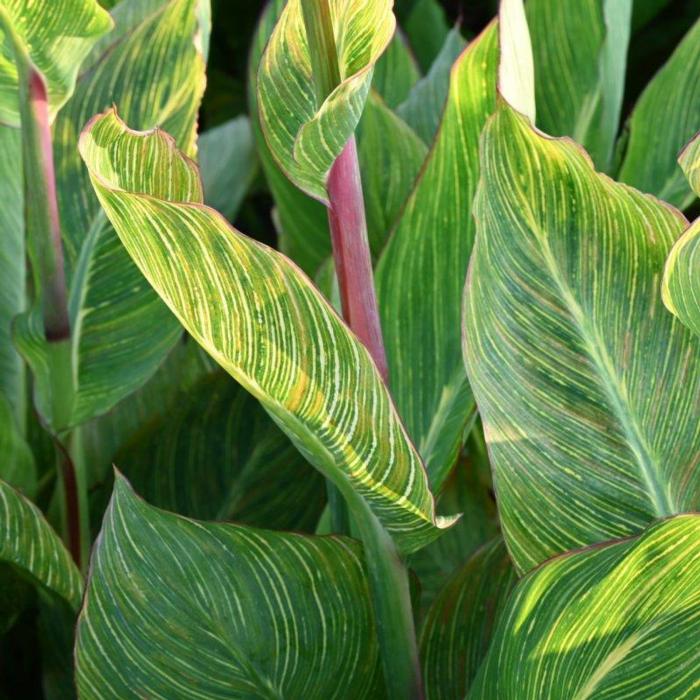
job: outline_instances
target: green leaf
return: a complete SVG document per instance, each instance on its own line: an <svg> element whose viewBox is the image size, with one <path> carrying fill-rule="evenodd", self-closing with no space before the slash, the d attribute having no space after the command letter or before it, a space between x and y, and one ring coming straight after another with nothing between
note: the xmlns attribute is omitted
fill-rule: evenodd
<svg viewBox="0 0 700 700"><path fill-rule="evenodd" d="M228 219L233 221L241 203L257 173L258 167L250 122L246 116L241 116L208 130L200 135L198 145L198 157L203 183L205 202L213 208L219 211Z"/></svg>
<svg viewBox="0 0 700 700"><path fill-rule="evenodd" d="M20 573L47 590L63 599L75 610L79 607L82 596L82 577L62 543L37 507L13 488L0 480L0 561L11 565Z"/></svg>
<svg viewBox="0 0 700 700"><path fill-rule="evenodd" d="M7 482L28 496L33 498L36 488L36 469L32 452L29 446L25 441L16 422L12 407L6 397L0 391L0 453L2 461L0 465L0 477Z"/></svg>
<svg viewBox="0 0 700 700"><path fill-rule="evenodd" d="M264 406L304 455L347 496L358 493L406 552L417 549L436 537L448 521L435 517L433 500L420 459L408 439L370 356L307 279L284 256L236 232L217 212L202 206L201 187L195 165L176 150L173 141L162 132L138 133L129 130L112 111L94 119L81 137L80 151L89 169L100 201L137 265L195 339Z"/></svg>
<svg viewBox="0 0 700 700"><path fill-rule="evenodd" d="M428 612L420 636L421 653L427 700L463 700L488 650L496 621L516 581L516 577L503 541L499 538L480 549L462 568L449 578Z"/></svg>
<svg viewBox="0 0 700 700"><path fill-rule="evenodd" d="M112 23L109 14L94 0L64 0L60 2L35 2L31 0L1 0L0 5L0 99L0 122L18 127L20 123L18 101L18 76L14 58L17 51L25 55L41 74L46 84L48 94L49 112L51 120L72 94L81 63L99 37L111 29Z"/></svg>
<svg viewBox="0 0 700 700"><path fill-rule="evenodd" d="M569 135L587 149L599 169L608 170L611 164L614 144L618 129L625 77L626 57L630 28L631 0L572 0L564 4L558 0L529 0L526 7L534 54L538 126L549 135Z"/></svg>
<svg viewBox="0 0 700 700"><path fill-rule="evenodd" d="M331 244L326 207L302 192L280 170L265 140L260 123L257 89L257 78L260 61L286 0L271 0L263 13L253 41L248 72L248 100L256 146L261 165L276 206L273 216L279 235L279 248L296 262L308 274L313 276L319 267L331 252Z"/></svg>
<svg viewBox="0 0 700 700"><path fill-rule="evenodd" d="M367 697L380 670L365 571L359 546L346 538L300 536L225 524L196 522L154 508L137 498L124 479L117 476L114 493L93 557L86 601L78 623L76 654L77 683L81 698L161 697L174 700L196 697L204 699L243 697L333 697L340 687L348 697Z"/></svg>
<svg viewBox="0 0 700 700"><path fill-rule="evenodd" d="M313 531L325 503L325 484L319 473L311 468L256 401L225 373L219 370L205 375L170 403L170 409L143 429L115 455L114 461L144 498L155 505L187 516L213 520L229 520L270 529ZM206 479L202 479L202 465L206 465Z"/></svg>
<svg viewBox="0 0 700 700"><path fill-rule="evenodd" d="M175 0L163 3L139 23L132 22L105 51L101 59L79 81L74 95L55 120L54 141L61 222L70 270L70 306L73 352L77 360L77 385L72 421L76 425L108 410L151 377L180 336L181 327L131 261L101 209L77 150L78 131L92 115L114 104L139 128L146 129L161 125L174 135L180 147L191 155L195 155L196 117L205 82L203 58L196 45L200 29L198 14L201 0Z"/></svg>
<svg viewBox="0 0 700 700"><path fill-rule="evenodd" d="M437 492L454 463L466 423L473 410L473 402L462 359L460 336L460 312L462 291L474 235L471 203L479 178L478 141L480 132L495 103L496 67L498 52L496 27L494 23L471 43L452 68L449 94L441 126L420 177L378 264L377 288L393 398L410 434L427 466L433 490Z"/></svg>
<svg viewBox="0 0 700 700"><path fill-rule="evenodd" d="M689 698L695 695L700 681L696 640L700 634L700 516L686 514L655 524L637 539L607 544L559 557L528 575L518 585L498 623L489 653L468 699L521 700L582 700L586 698Z"/></svg>
<svg viewBox="0 0 700 700"><path fill-rule="evenodd" d="M673 246L666 263L662 285L662 296L666 307L696 334L700 335L700 218L697 218L688 228ZM694 192L700 196L700 134L697 134L680 154L679 163Z"/></svg>
<svg viewBox="0 0 700 700"><path fill-rule="evenodd" d="M697 89L697 76L700 71L700 20L698 20L679 45L667 62L648 85L636 105L629 122L629 139L625 156L619 174L619 179L643 191L651 193L681 208L687 207L695 197L676 161L678 153L698 129L700 122L700 93Z"/></svg>
<svg viewBox="0 0 700 700"><path fill-rule="evenodd" d="M373 75L372 88L377 91L389 108L394 109L405 100L420 77L420 71L402 33L398 30L384 53L376 63Z"/></svg>
<svg viewBox="0 0 700 700"><path fill-rule="evenodd" d="M397 107L396 112L423 140L427 144L431 144L439 127L448 94L450 79L450 71L453 64L466 46L466 41L462 38L459 28L455 27L447 35L443 45L425 77L418 81L404 102Z"/></svg>
<svg viewBox="0 0 700 700"><path fill-rule="evenodd" d="M438 0L416 0L402 25L407 35L412 49L421 67L427 71L436 58L445 42L450 29L443 7Z"/></svg>
<svg viewBox="0 0 700 700"><path fill-rule="evenodd" d="M338 52L338 64L341 82L319 105L312 75L312 67L301 8L301 0L288 0L273 31L259 67L257 87L260 121L271 153L284 173L301 189L322 202L327 203L326 178L331 166L356 128L370 87L374 65L389 43L394 32L395 24L391 0L331 0L330 7Z"/></svg>
<svg viewBox="0 0 700 700"><path fill-rule="evenodd" d="M697 398L700 387L700 343L667 312L658 296L665 256L686 224L682 215L669 206L596 173L589 158L571 140L544 137L503 102L482 136L482 183L475 204L477 235L466 291L464 329L465 360L488 442L504 536L519 571L527 571L550 556L588 544L637 533L655 519L700 506L700 425L697 420Z"/></svg>

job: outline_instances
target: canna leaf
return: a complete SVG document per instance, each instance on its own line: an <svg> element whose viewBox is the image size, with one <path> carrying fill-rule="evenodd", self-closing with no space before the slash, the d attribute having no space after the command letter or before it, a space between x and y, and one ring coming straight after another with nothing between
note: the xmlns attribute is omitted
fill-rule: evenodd
<svg viewBox="0 0 700 700"><path fill-rule="evenodd" d="M428 612L421 632L420 641L427 700L462 700L469 689L488 650L496 621L517 579L503 541L498 538L482 548L446 582Z"/></svg>
<svg viewBox="0 0 700 700"><path fill-rule="evenodd" d="M0 480L0 562L12 565L15 570L67 602L74 609L78 609L82 596L82 577L62 543L37 507L8 484Z"/></svg>
<svg viewBox="0 0 700 700"><path fill-rule="evenodd" d="M241 116L208 130L200 135L198 145L198 155L206 203L219 211L228 219L233 221L240 205L257 173L258 166L250 123L247 117Z"/></svg>
<svg viewBox="0 0 700 700"><path fill-rule="evenodd" d="M638 538L605 544L558 557L521 579L500 618L489 653L468 698L472 700L540 700L582 700L586 698L692 698L700 683L697 646L692 642L700 633L700 516L686 514L653 525Z"/></svg>
<svg viewBox="0 0 700 700"><path fill-rule="evenodd" d="M35 496L37 476L33 453L18 428L11 404L4 395L0 392L0 455L2 455L2 463L0 467L0 473L2 480L7 482L29 497Z"/></svg>
<svg viewBox="0 0 700 700"><path fill-rule="evenodd" d="M420 71L403 35L400 31L397 31L384 53L377 62L373 73L372 88L378 93L389 108L394 109L405 100L420 77Z"/></svg>
<svg viewBox="0 0 700 700"><path fill-rule="evenodd" d="M399 10L409 4L409 8L404 12L401 25L406 32L411 47L420 65L426 72L435 60L446 40L450 29L444 8L438 0L416 0L409 3L403 2L398 3Z"/></svg>
<svg viewBox="0 0 700 700"><path fill-rule="evenodd" d="M201 187L195 165L176 150L173 141L160 131L141 134L130 131L111 111L94 119L81 137L80 148L100 201L137 265L195 339L264 406L304 455L348 496L359 495L407 553L434 539L448 522L436 516L422 463L407 437L369 354L338 318L312 285L285 257L233 230L217 212L202 206Z"/></svg>
<svg viewBox="0 0 700 700"><path fill-rule="evenodd" d="M697 399L700 388L700 343L668 313L659 300L659 285L665 257L686 223L675 209L596 173L586 155L571 140L546 138L503 102L482 136L481 163L482 181L475 203L477 234L465 295L464 344L466 365L484 426L505 539L519 571L527 571L554 554L601 541L637 533L655 519L700 506L700 425L697 420Z"/></svg>
<svg viewBox="0 0 700 700"><path fill-rule="evenodd" d="M348 538L308 537L225 524L192 521L151 507L137 497L122 477L117 476L114 492L93 557L85 603L79 619L76 649L77 684L80 698L121 699L145 697L213 699L239 697L337 697L340 688L346 697L367 697L378 674L378 647L374 632L366 576L359 546Z"/></svg>
<svg viewBox="0 0 700 700"><path fill-rule="evenodd" d="M700 18L693 26L667 62L647 86L635 107L629 122L629 139L619 175L619 179L643 191L651 193L680 208L686 208L696 196L690 189L676 160L678 153L697 131L700 124L700 93L697 89L697 76L700 69Z"/></svg>
<svg viewBox="0 0 700 700"><path fill-rule="evenodd" d="M15 64L15 52L19 51L26 56L43 78L47 88L49 112L51 120L72 94L81 63L99 37L111 29L112 23L109 14L94 0L64 0L60 2L35 2L31 0L1 0L0 5L0 71L0 122L14 126L20 125L18 101L18 76Z"/></svg>
<svg viewBox="0 0 700 700"><path fill-rule="evenodd" d="M428 469L433 490L437 493L455 461L466 424L474 409L461 354L460 311L462 291L474 234L470 205L478 180L478 139L483 126L495 103L496 67L498 56L496 25L492 24L471 43L452 68L449 93L441 126L421 174L379 262L377 270L377 289L390 374L390 386L400 414Z"/></svg>
<svg viewBox="0 0 700 700"><path fill-rule="evenodd" d="M373 67L393 37L395 23L391 0L331 0L329 4L336 42L340 84L318 104L300 0L289 0L282 11L262 58L257 77L257 95L261 126L273 157L290 180L304 192L327 204L326 179L331 166L356 128L371 84Z"/></svg>
<svg viewBox="0 0 700 700"><path fill-rule="evenodd" d="M662 297L667 308L689 328L700 336L700 217L692 223L674 245L667 259L662 286ZM700 197L700 133L684 149L679 158L679 163L695 193Z"/></svg>

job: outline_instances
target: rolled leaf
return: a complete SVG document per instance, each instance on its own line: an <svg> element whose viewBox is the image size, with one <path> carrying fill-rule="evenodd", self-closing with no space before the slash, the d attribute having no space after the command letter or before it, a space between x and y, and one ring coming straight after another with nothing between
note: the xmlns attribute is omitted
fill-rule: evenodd
<svg viewBox="0 0 700 700"><path fill-rule="evenodd" d="M299 188L322 202L327 203L326 180L331 166L357 127L371 83L374 66L393 36L395 24L391 0L330 0L330 6L337 50L338 65L341 83L320 102L317 97L300 0L289 0L283 10L262 57L257 78L257 94L261 126L272 154L283 171Z"/></svg>
<svg viewBox="0 0 700 700"><path fill-rule="evenodd" d="M700 18L693 26L666 63L647 86L634 109L629 124L629 139L619 175L619 179L645 192L649 192L681 208L687 207L696 196L691 190L677 162L678 153L697 131L700 124L700 93L697 89L697 76L700 71Z"/></svg>
<svg viewBox="0 0 700 700"><path fill-rule="evenodd" d="M662 287L662 294L665 306L696 334L700 335L700 218L694 221L674 245L666 262ZM679 162L694 192L700 197L700 133L685 148L679 158Z"/></svg>
<svg viewBox="0 0 700 700"><path fill-rule="evenodd" d="M0 561L11 565L22 574L45 589L63 599L75 610L79 607L82 596L82 577L65 547L37 507L13 488L0 480Z"/></svg>
<svg viewBox="0 0 700 700"><path fill-rule="evenodd" d="M516 581L516 576L503 541L498 538L482 548L446 582L427 614L420 636L421 653L427 700L462 700L469 689L488 650L496 621Z"/></svg>
<svg viewBox="0 0 700 700"><path fill-rule="evenodd" d="M700 390L700 341L671 316L660 301L659 288L665 257L685 225L685 218L673 208L596 173L589 158L571 140L545 138L503 102L484 132L481 151L482 183L475 204L477 235L465 296L464 343L466 365L482 419L489 449L504 536L519 571L526 571L555 554L600 541L637 533L656 519L700 506L700 425L697 420L697 400Z"/></svg>
<svg viewBox="0 0 700 700"><path fill-rule="evenodd" d="M518 700L608 698L674 698L693 697L700 683L696 640L700 634L700 515L682 515L653 525L639 538L602 545L556 558L525 577L516 588L500 618L489 653L468 698L472 700Z"/></svg>
<svg viewBox="0 0 700 700"><path fill-rule="evenodd" d="M378 674L378 651L360 546L348 538L306 537L225 524L197 522L151 507L138 498L123 478L117 476L114 493L93 557L85 603L79 619L76 650L77 685L80 697L111 698L147 697L216 699L238 697L333 697L341 687L348 697L368 697Z"/></svg>
<svg viewBox="0 0 700 700"><path fill-rule="evenodd" d="M498 55L496 25L492 24L471 43L452 68L449 93L441 126L422 172L377 267L377 287L392 393L409 432L427 466L433 489L437 492L454 463L466 423L473 411L473 402L462 360L460 323L462 291L474 235L471 202L479 178L478 149L479 135L495 104L496 70Z"/></svg>
<svg viewBox="0 0 700 700"><path fill-rule="evenodd" d="M216 212L201 205L202 193L196 166L176 149L172 139L159 130L144 134L128 130L112 110L94 119L81 137L80 148L100 201L136 264L192 335L220 365L258 399L307 458L345 493L354 492L364 499L404 551L413 551L436 537L447 522L434 516L434 505L420 457L410 443L371 358L306 277L282 255L237 232Z"/></svg>
<svg viewBox="0 0 700 700"><path fill-rule="evenodd" d="M20 125L18 101L18 76L15 64L15 53L20 50L41 74L47 87L49 114L51 119L72 94L80 65L97 39L111 29L112 23L109 15L96 0L64 0L60 2L35 2L31 0L1 0L0 5L0 71L0 122L14 126Z"/></svg>

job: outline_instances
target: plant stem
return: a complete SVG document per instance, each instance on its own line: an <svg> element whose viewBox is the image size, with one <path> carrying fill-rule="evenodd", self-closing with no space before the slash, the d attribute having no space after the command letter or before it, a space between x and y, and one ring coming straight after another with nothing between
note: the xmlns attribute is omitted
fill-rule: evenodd
<svg viewBox="0 0 700 700"><path fill-rule="evenodd" d="M336 488L342 493L364 545L385 681L389 698L400 700L415 700L423 697L422 684L407 572L393 541L368 505L350 486L329 484L329 501L333 525L342 523L343 514L336 510L339 499L334 492ZM338 279L344 320L370 353L384 381L388 375L373 277L372 263L367 233L364 201L355 139L352 135L331 168L327 184L329 203L328 211L335 268ZM319 107L341 81L331 15L328 0L301 0L301 4L312 66Z"/></svg>

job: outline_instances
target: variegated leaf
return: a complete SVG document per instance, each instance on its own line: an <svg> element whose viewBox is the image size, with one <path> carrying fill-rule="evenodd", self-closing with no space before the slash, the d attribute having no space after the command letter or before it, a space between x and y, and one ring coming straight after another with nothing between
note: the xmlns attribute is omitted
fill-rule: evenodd
<svg viewBox="0 0 700 700"><path fill-rule="evenodd" d="M433 490L438 491L454 463L466 423L473 410L473 402L462 360L460 335L460 314L462 291L474 234L471 204L479 176L478 155L479 135L488 116L494 108L498 51L496 25L492 24L470 44L452 68L449 93L441 125L418 182L405 207L378 265L377 286L392 392L408 430L427 466Z"/></svg>
<svg viewBox="0 0 700 700"><path fill-rule="evenodd" d="M318 100L312 74L312 65L302 13L301 0L289 0L282 11L261 60L257 78L257 95L261 125L272 155L286 175L301 189L322 202L327 202L326 179L331 166L357 127L371 83L373 68L391 39L395 28L392 0L333 0L329 2L336 43L340 84L329 94Z"/></svg>
<svg viewBox="0 0 700 700"><path fill-rule="evenodd" d="M695 697L700 686L700 659L696 641L700 636L700 515L682 515L653 525L638 538L605 544L558 557L534 571L519 582L499 620L491 647L468 700L582 700L593 698L681 699Z"/></svg>
<svg viewBox="0 0 700 700"><path fill-rule="evenodd" d="M596 173L584 152L568 139L552 139L536 132L526 120L503 102L482 135L482 181L475 204L477 235L466 291L464 333L466 365L486 432L504 536L519 571L527 571L550 556L584 545L640 532L654 519L700 507L700 424L697 419L700 393L700 343L662 305L659 290L664 261L673 243L685 226L684 217L671 207Z"/></svg>
<svg viewBox="0 0 700 700"><path fill-rule="evenodd" d="M700 218L698 218L688 228L675 244L670 253L665 267L662 289L663 300L669 310L698 335L700 335ZM685 148L679 158L679 163L695 193L700 197L700 132Z"/></svg>
<svg viewBox="0 0 700 700"><path fill-rule="evenodd" d="M142 697L207 700L252 697L368 698L380 673L368 588L359 545L346 538L308 537L231 525L193 521L152 507L139 499L122 477L117 477L114 494L94 553L84 606L79 619L76 650L77 685L81 699L122 700Z"/></svg>
<svg viewBox="0 0 700 700"><path fill-rule="evenodd" d="M0 0L0 122L19 127L18 86L18 76L15 60L16 51L22 52L41 75L47 87L50 118L53 118L58 110L72 94L80 65L97 39L111 29L112 23L108 13L94 0L66 0L47 2L39 2L31 0Z"/></svg>
<svg viewBox="0 0 700 700"><path fill-rule="evenodd" d="M196 166L176 149L172 139L159 130L145 134L132 132L111 111L94 119L81 138L80 149L103 207L139 268L197 341L263 405L308 459L339 487L346 497L361 497L405 551L415 550L436 537L447 522L434 516L434 505L421 460L408 439L375 367L363 345L352 335L305 276L287 258L233 230L218 213L201 205L202 195Z"/></svg>

